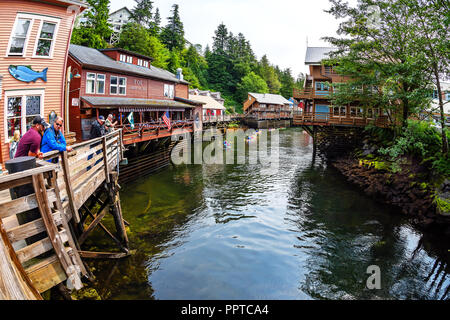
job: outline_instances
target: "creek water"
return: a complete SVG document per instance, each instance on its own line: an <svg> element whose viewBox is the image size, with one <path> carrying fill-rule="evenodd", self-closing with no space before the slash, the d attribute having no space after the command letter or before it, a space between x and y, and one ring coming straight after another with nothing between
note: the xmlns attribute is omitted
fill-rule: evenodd
<svg viewBox="0 0 450 320"><path fill-rule="evenodd" d="M264 170L257 164L211 165L186 165L172 166L150 176L137 178L134 182L122 186L121 201L124 218L130 223L129 238L135 254L120 261L95 261L90 263L97 280L94 286L103 299L448 299L450 286L448 241L436 234L425 234L417 230L394 208L378 203L350 184L333 168L322 160L312 158L312 141L307 134L298 129L279 131L279 169ZM377 265L380 270L380 289L367 289L367 267ZM114 246L102 236L95 242L95 246Z"/></svg>

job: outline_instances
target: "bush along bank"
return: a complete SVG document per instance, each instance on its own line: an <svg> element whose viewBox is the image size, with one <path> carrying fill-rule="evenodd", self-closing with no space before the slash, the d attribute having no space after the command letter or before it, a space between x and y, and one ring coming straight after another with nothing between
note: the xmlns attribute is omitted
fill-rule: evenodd
<svg viewBox="0 0 450 320"><path fill-rule="evenodd" d="M354 150L347 156L335 159L332 163L349 181L359 186L369 195L380 201L397 207L405 214L412 217L412 221L418 226L424 228L438 228L450 236L450 159L442 154L441 147L440 131L427 122L410 120L407 127L399 134L395 135L393 130L371 127L365 129L362 146ZM450 137L448 128L446 134Z"/></svg>

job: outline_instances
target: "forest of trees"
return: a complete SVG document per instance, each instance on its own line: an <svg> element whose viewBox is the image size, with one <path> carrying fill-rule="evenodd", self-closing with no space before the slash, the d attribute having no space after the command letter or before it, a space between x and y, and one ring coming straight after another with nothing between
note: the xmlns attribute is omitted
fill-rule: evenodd
<svg viewBox="0 0 450 320"><path fill-rule="evenodd" d="M280 94L289 100L295 87L300 89L303 85L303 73L294 78L289 68L283 70L276 66L271 64L267 56L263 56L258 60L251 47L250 43L241 32L235 35L222 23L217 28L213 36L212 48L208 45L203 49L202 45L189 43L186 39L183 23L180 18L178 5L174 3L166 24L162 25L159 9L153 7L153 0L136 0L136 6L131 9L132 15L132 21L124 26L119 41L115 46L149 56L153 58L153 65L175 73L177 68L182 68L185 79L190 82L190 87L203 90L220 91L229 112L242 112L242 103L247 97L247 92L255 92ZM108 47L108 40L112 32L111 27L108 22L110 0L87 0L91 8L85 16L87 20L74 30L71 42L77 44L99 49Z"/></svg>

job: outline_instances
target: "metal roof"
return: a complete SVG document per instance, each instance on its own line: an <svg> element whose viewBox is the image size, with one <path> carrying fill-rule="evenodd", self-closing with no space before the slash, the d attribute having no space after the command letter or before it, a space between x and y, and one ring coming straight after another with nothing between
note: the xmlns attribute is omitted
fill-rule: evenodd
<svg viewBox="0 0 450 320"><path fill-rule="evenodd" d="M147 67L139 66L132 64L114 60L101 52L99 50L83 46L71 44L69 50L69 54L83 65L83 67L91 68L97 70L103 70L115 72L124 73L165 80L177 83L190 84L186 81L177 79L173 73L153 66Z"/></svg>
<svg viewBox="0 0 450 320"><path fill-rule="evenodd" d="M97 49L101 52L116 51L132 55L134 55L134 56L146 59L153 61L154 60L152 57L144 55L130 51L125 49L119 48L106 48L104 49Z"/></svg>
<svg viewBox="0 0 450 320"><path fill-rule="evenodd" d="M267 104L273 104L282 105L289 104L292 103L280 95L274 94L262 93L264 94L258 93L249 93L249 95L253 96L256 100L257 102Z"/></svg>
<svg viewBox="0 0 450 320"><path fill-rule="evenodd" d="M306 65L313 64L321 64L322 59L326 59L329 58L329 53L337 49L333 47L307 47L305 59L305 63Z"/></svg>
<svg viewBox="0 0 450 320"><path fill-rule="evenodd" d="M197 95L189 94L189 99L191 100L198 101L204 103L203 108L204 109L214 109L225 110L226 108L215 99L213 97L209 96Z"/></svg>
<svg viewBox="0 0 450 320"><path fill-rule="evenodd" d="M82 96L81 99L85 101L91 105L97 107L120 107L122 108L138 106L143 107L160 107L183 108L192 108L194 106L172 100L143 99L137 98L115 97L109 97L87 96Z"/></svg>

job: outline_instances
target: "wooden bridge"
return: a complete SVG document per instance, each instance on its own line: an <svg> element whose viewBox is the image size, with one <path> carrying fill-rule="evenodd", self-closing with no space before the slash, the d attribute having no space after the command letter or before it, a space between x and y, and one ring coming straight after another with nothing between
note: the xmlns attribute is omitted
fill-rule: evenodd
<svg viewBox="0 0 450 320"><path fill-rule="evenodd" d="M128 255L128 241L121 211L117 180L118 174L116 169L123 157L122 131L118 130L103 137L91 140L75 145L73 152L51 152L44 155L44 160L37 161L37 168L16 173L0 176L0 191L4 197L0 205L0 299L42 299L41 293L67 280L67 287L81 289L81 277L90 277L90 272L83 262L82 258L122 257ZM96 226L100 226L104 231L120 248L122 252L104 253L81 251L80 246ZM33 193L13 199L5 192L9 189L29 185ZM116 227L115 236L100 222L109 210L113 214ZM95 214L85 205L90 197L97 198L101 208ZM30 218L30 210L38 211L37 218L23 223L24 216ZM84 227L89 216L91 221L90 226ZM106 199L101 200L101 194L106 191ZM57 164L48 162L57 160Z"/></svg>

